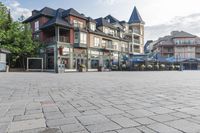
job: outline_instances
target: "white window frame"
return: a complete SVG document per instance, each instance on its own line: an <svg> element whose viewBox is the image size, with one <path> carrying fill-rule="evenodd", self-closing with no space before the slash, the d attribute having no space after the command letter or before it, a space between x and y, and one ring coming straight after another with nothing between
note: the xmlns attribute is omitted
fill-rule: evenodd
<svg viewBox="0 0 200 133"><path fill-rule="evenodd" d="M80 43L83 44L87 44L87 34L82 32L80 34Z"/></svg>
<svg viewBox="0 0 200 133"><path fill-rule="evenodd" d="M90 23L90 29L93 31L97 30L96 29L96 25L94 23Z"/></svg>
<svg viewBox="0 0 200 133"><path fill-rule="evenodd" d="M100 45L100 38L96 37L94 37L94 45L95 47L99 47Z"/></svg>
<svg viewBox="0 0 200 133"><path fill-rule="evenodd" d="M36 32L37 31L39 30L39 21L36 21L34 24L35 28L34 26Z"/></svg>
<svg viewBox="0 0 200 133"><path fill-rule="evenodd" d="M104 31L107 35L109 33L109 29L108 28L104 28Z"/></svg>

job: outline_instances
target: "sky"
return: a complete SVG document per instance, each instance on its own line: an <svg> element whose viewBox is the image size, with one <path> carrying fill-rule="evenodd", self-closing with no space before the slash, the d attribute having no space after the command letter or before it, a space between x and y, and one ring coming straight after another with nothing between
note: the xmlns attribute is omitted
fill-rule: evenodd
<svg viewBox="0 0 200 133"><path fill-rule="evenodd" d="M73 8L82 13L93 18L104 17L110 14L120 20L124 20L128 21L135 5L137 7L142 17L145 22L145 41L150 40L156 40L160 37L171 34L169 32L176 30L189 32L195 35L200 36L200 1L198 0L0 0L2 2L11 9L12 17L17 20L22 14L27 17L31 15L31 11L35 9L39 10L46 6L56 9L59 8L67 9L69 8Z"/></svg>

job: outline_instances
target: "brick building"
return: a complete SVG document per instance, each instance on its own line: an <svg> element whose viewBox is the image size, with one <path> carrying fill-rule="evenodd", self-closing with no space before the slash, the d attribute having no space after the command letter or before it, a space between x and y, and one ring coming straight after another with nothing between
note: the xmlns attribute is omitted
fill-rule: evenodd
<svg viewBox="0 0 200 133"><path fill-rule="evenodd" d="M66 71L71 70L77 70L81 64L84 64L88 70L97 70L98 66L102 66L106 68L110 68L114 65L120 67L122 63L127 63L128 59L135 54L139 54L143 53L144 37L144 22L141 17L136 7L134 9L130 18L128 22L124 21L120 21L110 15L102 18L93 19L82 14L72 8L65 10L60 8L56 10L46 7L39 11L34 9L32 12L32 16L24 21L26 23L30 23L33 34L33 39L36 39L43 43L44 47L45 47L41 56L43 56L45 69L53 70L58 72L58 68L60 64L64 64Z"/></svg>

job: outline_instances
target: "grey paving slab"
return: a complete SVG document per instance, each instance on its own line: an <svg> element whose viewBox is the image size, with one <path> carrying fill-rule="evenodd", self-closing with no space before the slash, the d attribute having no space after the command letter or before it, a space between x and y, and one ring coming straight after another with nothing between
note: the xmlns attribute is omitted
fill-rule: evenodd
<svg viewBox="0 0 200 133"><path fill-rule="evenodd" d="M46 119L39 119L35 120L31 120L21 121L13 122L9 125L8 130L9 133L12 133L13 132L26 130L39 128L46 127L45 120Z"/></svg>
<svg viewBox="0 0 200 133"><path fill-rule="evenodd" d="M135 127L141 125L135 121L125 117L115 117L110 119L115 122L116 123L117 123L121 126L126 128L131 127Z"/></svg>
<svg viewBox="0 0 200 133"><path fill-rule="evenodd" d="M78 120L84 125L90 125L102 123L109 122L110 120L104 116L99 114L100 115L90 115L77 117Z"/></svg>
<svg viewBox="0 0 200 133"><path fill-rule="evenodd" d="M114 133L121 132L131 132L161 133L170 132L168 133L179 132L191 133L199 132L200 117L200 83L200 71L191 71L177 72L120 72L98 73L68 73L64 74L42 73L0 73L0 132L34 133L54 128L59 129L58 133L67 132L77 133L100 132Z"/></svg>
<svg viewBox="0 0 200 133"><path fill-rule="evenodd" d="M141 131L135 128L128 128L126 129L119 130L116 132L121 133L141 133Z"/></svg>
<svg viewBox="0 0 200 133"><path fill-rule="evenodd" d="M97 133L109 131L120 129L121 127L117 124L113 122L104 122L106 123L101 123L93 125L86 126L86 127L89 131L93 133Z"/></svg>
<svg viewBox="0 0 200 133"><path fill-rule="evenodd" d="M174 121L166 123L167 125L171 125L170 126L185 132L190 133L196 133L200 132L200 125L186 120L176 120L178 121Z"/></svg>
<svg viewBox="0 0 200 133"><path fill-rule="evenodd" d="M182 132L176 129L169 126L167 126L161 123L158 123L154 124L147 126L151 129L156 131L160 133L182 133Z"/></svg>

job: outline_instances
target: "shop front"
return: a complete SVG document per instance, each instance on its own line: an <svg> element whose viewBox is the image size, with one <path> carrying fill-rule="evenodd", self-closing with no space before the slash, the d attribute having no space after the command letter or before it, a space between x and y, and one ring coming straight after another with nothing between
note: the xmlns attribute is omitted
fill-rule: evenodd
<svg viewBox="0 0 200 133"><path fill-rule="evenodd" d="M102 53L100 51L96 50L90 50L88 56L88 69L96 70L97 71L100 65L100 56Z"/></svg>
<svg viewBox="0 0 200 133"><path fill-rule="evenodd" d="M73 56L74 54L73 61L73 69L79 70L80 68L80 66L84 66L87 67L87 61L88 63L87 59L88 61L87 54L87 50L85 49L80 49L74 48L74 52Z"/></svg>
<svg viewBox="0 0 200 133"><path fill-rule="evenodd" d="M200 60L196 59L188 59L184 60L181 62L183 69L184 70L200 70Z"/></svg>
<svg viewBox="0 0 200 133"><path fill-rule="evenodd" d="M46 67L45 65L46 69L51 70L53 70L55 67L55 61L54 63L55 59L55 47L53 46L49 46L51 47L47 47L46 50Z"/></svg>
<svg viewBox="0 0 200 133"><path fill-rule="evenodd" d="M64 67L65 71L67 71L71 69L73 69L73 49L69 47L65 46L60 46L59 49L59 53L58 60L59 64L60 64Z"/></svg>

